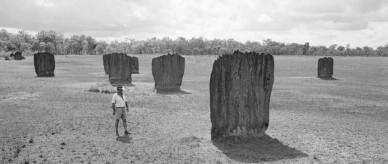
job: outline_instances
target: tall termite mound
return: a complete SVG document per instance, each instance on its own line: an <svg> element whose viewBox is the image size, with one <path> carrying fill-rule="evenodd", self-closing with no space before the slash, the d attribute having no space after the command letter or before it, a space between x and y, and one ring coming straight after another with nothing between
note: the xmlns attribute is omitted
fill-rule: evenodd
<svg viewBox="0 0 388 164"><path fill-rule="evenodd" d="M43 53L38 53L34 54L34 63L35 71L37 75L37 77L52 77L54 76L55 64L55 60L54 55L50 53L45 52Z"/></svg>
<svg viewBox="0 0 388 164"><path fill-rule="evenodd" d="M138 74L139 72L139 62L138 58L133 56L129 56L130 60L130 64L132 72L132 74Z"/></svg>
<svg viewBox="0 0 388 164"><path fill-rule="evenodd" d="M130 59L126 54L120 53L114 53L109 55L109 65L108 63L109 70L108 68L109 79L110 83L115 86L118 85L131 85L132 80L131 75Z"/></svg>
<svg viewBox="0 0 388 164"><path fill-rule="evenodd" d="M274 59L272 55L268 54L261 54L254 52L250 52L244 53L237 51L232 54L226 54L219 57L213 64L210 80L210 110L212 127L211 130L211 137L214 139L225 137L256 137L263 136L269 124L269 109L270 99L274 78Z"/></svg>
<svg viewBox="0 0 388 164"><path fill-rule="evenodd" d="M323 57L325 58L320 58L318 61L318 77L322 79L328 79L326 80L334 79L333 76L333 67L334 61L333 63L333 58L329 57Z"/></svg>
<svg viewBox="0 0 388 164"><path fill-rule="evenodd" d="M185 58L180 55L176 54L169 54L161 56L152 59L152 72L155 83L155 88L157 92L170 91L175 91L180 90L180 86L181 86L185 68Z"/></svg>

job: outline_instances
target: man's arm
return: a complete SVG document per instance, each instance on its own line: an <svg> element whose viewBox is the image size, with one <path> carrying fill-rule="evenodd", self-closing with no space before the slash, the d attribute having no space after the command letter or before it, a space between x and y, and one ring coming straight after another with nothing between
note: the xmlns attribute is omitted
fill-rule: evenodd
<svg viewBox="0 0 388 164"><path fill-rule="evenodd" d="M113 115L115 115L115 95L112 96L112 102L111 100L112 103Z"/></svg>
<svg viewBox="0 0 388 164"><path fill-rule="evenodd" d="M115 105L116 104L112 103L113 115L115 115Z"/></svg>
<svg viewBox="0 0 388 164"><path fill-rule="evenodd" d="M129 111L128 108L128 102L127 104L128 101L125 95L123 95L125 103L126 109L128 111Z"/></svg>

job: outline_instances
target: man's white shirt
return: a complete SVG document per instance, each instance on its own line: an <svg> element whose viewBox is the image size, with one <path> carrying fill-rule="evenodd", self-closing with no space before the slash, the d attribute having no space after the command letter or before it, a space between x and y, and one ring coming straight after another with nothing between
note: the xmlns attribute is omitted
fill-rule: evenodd
<svg viewBox="0 0 388 164"><path fill-rule="evenodd" d="M125 104L125 102L127 102L126 96L123 94L122 96L124 97L122 97L116 93L115 93L112 98L112 103L116 104L115 105L115 107L126 107Z"/></svg>

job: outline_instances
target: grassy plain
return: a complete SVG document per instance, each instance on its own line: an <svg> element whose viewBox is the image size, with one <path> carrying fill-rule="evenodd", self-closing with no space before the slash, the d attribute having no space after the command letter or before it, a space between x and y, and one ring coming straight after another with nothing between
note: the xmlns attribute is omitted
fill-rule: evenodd
<svg viewBox="0 0 388 164"><path fill-rule="evenodd" d="M111 94L94 93L86 91L96 85L107 82L102 63L102 56L56 56L55 78L37 78L33 66L33 57L29 56L24 61L8 61L0 60L0 85L1 163L22 163L26 161L30 163L160 163L242 163L270 162L281 163L383 163L388 161L388 58L372 57L334 57L334 77L339 80L326 81L315 78L318 57L286 56L275 56L275 81L271 98L270 111L270 122L266 137L261 140L237 144L232 142L224 144L214 143L210 140L209 80L212 64L217 56L186 56L186 69L182 89L191 94L156 94L151 71L151 59L156 55L138 55L140 64L140 74L133 75L133 86L125 88L125 93L130 100L131 108L127 116L131 133L130 138L121 138L117 141L114 132L114 122L110 106Z"/></svg>

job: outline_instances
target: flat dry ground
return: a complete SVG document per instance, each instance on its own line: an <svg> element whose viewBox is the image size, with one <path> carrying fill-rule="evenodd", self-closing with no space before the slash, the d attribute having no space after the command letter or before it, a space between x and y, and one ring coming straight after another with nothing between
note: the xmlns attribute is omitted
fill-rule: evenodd
<svg viewBox="0 0 388 164"><path fill-rule="evenodd" d="M114 132L114 121L110 106L111 94L94 93L86 91L98 83L107 83L107 77L103 74L102 56L56 56L56 78L35 78L32 56L23 61L0 61L0 113L2 158L0 163L22 163L26 161L30 163L185 163L251 163L262 162L287 163L388 163L388 76L388 58L367 57L334 57L335 64L334 73L339 80L327 81L315 78L318 57L282 56L275 56L275 81L271 99L268 135L260 140L251 141L238 144L234 142L214 143L210 140L209 90L208 85L212 66L215 56L186 56L186 69L182 89L190 93L161 95L154 92L151 70L151 55L139 56L141 74L133 75L134 86L126 88L125 92L130 99L131 107L128 117L131 134L128 138L122 137L117 141Z"/></svg>

